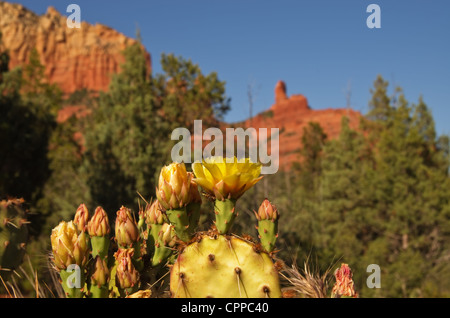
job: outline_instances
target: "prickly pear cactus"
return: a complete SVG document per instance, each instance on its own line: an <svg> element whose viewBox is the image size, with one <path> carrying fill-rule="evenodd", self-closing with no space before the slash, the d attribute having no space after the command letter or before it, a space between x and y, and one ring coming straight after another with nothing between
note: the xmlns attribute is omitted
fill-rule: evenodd
<svg viewBox="0 0 450 318"><path fill-rule="evenodd" d="M26 220L27 213L23 206L24 203L24 199L12 199L0 201L0 274L4 279L9 277L14 270L19 267L23 260L25 253L25 249L28 238L27 218Z"/></svg>
<svg viewBox="0 0 450 318"><path fill-rule="evenodd" d="M262 298L266 297L277 298L281 297L281 292L278 272L269 254L261 249L260 245L234 236L222 235L210 231L209 233L201 233L197 235L194 242L186 246L179 256L171 269L170 282L170 290L174 298Z"/></svg>
<svg viewBox="0 0 450 318"><path fill-rule="evenodd" d="M84 204L80 205L73 221L61 222L52 232L51 239L54 264L61 277L67 297L133 297L137 295L167 296L168 292L174 297L196 297L237 298L282 297L277 263L272 259L278 231L278 211L267 199L257 214L260 241L256 243L251 237L241 238L231 232L233 222L239 214L235 206L238 198L260 179L260 164L252 163L248 160L238 161L235 157L231 163L207 162L196 166L197 175L187 171L184 163L173 163L162 168L156 191L158 200L148 203L145 209L140 210L138 222L130 209L122 207L117 211L114 230L114 238L110 237L110 230L106 212L101 207L97 208L94 216L90 220L88 211ZM215 199L213 212L216 217L208 232L195 232L199 228L202 200L199 187L207 192L206 198ZM68 265L77 264L80 270L79 280L68 281ZM170 283L166 276L170 267ZM140 292L143 288L148 289L145 293ZM77 288L72 287L78 282ZM117 243L110 246L110 242Z"/></svg>

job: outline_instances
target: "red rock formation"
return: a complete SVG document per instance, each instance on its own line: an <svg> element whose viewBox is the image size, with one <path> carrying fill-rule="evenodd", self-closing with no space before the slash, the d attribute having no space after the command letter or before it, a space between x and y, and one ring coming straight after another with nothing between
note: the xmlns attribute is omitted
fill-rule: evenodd
<svg viewBox="0 0 450 318"><path fill-rule="evenodd" d="M284 81L279 80L281 81L278 81L275 87L275 102L276 104L285 100L287 100L286 86L284 82Z"/></svg>
<svg viewBox="0 0 450 318"><path fill-rule="evenodd" d="M286 93L286 85L280 80L275 87L275 103L269 109L242 123L233 124L232 127L254 127L258 133L259 128L279 128L279 146L280 168L289 168L293 161L300 161L299 151L302 146L301 139L304 129L309 122L316 122L320 124L329 139L335 138L339 135L341 127L341 120L343 116L348 116L350 128L357 128L361 114L351 109L334 109L314 110L309 108L307 98L302 95L293 95L289 98Z"/></svg>
<svg viewBox="0 0 450 318"><path fill-rule="evenodd" d="M2 39L4 47L10 51L10 68L26 63L33 48L37 49L46 73L50 82L58 84L64 93L70 93L83 88L95 91L107 90L111 74L119 72L124 59L122 53L126 46L136 43L134 39L129 38L113 29L100 24L92 25L85 22L81 22L81 28L67 28L67 16L62 15L52 7L49 7L46 14L39 16L19 4L0 2L0 30L3 35ZM147 53L148 67L151 68L150 54Z"/></svg>

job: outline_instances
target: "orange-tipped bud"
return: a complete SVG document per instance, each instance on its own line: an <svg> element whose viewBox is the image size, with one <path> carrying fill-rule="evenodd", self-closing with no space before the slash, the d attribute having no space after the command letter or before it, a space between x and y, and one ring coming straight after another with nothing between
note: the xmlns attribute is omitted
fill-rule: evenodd
<svg viewBox="0 0 450 318"><path fill-rule="evenodd" d="M139 274L133 264L132 259L134 253L134 249L130 248L131 249L119 249L114 255L116 259L118 264L116 272L116 276L119 288L126 289L132 288L137 286L139 282Z"/></svg>
<svg viewBox="0 0 450 318"><path fill-rule="evenodd" d="M106 236L110 233L110 227L108 217L106 213L103 208L99 206L100 207L97 207L93 216L89 222L88 225L88 232L90 236L97 236L101 237Z"/></svg>
<svg viewBox="0 0 450 318"><path fill-rule="evenodd" d="M139 231L136 223L132 215L130 210L127 208L122 206L117 213L115 225L115 238L119 246L124 247L131 247L138 241L139 237Z"/></svg>
<svg viewBox="0 0 450 318"><path fill-rule="evenodd" d="M268 200L266 198L260 206L257 213L255 213L256 216L258 221L263 220L276 220L279 218L279 214L278 209Z"/></svg>
<svg viewBox="0 0 450 318"><path fill-rule="evenodd" d="M91 283L99 287L107 285L109 281L109 277L110 273L107 264L106 260L101 258L102 257L97 257L96 260L94 273L91 276Z"/></svg>
<svg viewBox="0 0 450 318"><path fill-rule="evenodd" d="M162 242L164 246L171 247L175 246L176 238L175 231L173 226L167 223L164 223L159 233L159 238L160 242Z"/></svg>
<svg viewBox="0 0 450 318"><path fill-rule="evenodd" d="M77 227L79 232L83 232L87 230L87 227L89 219L89 213L87 208L85 204L81 204L78 208L75 214L73 222Z"/></svg>
<svg viewBox="0 0 450 318"><path fill-rule="evenodd" d="M188 175L190 175L191 181L190 192L189 197L190 195L190 202L193 203L202 203L202 199L199 191L197 183L193 181L194 177L195 177L193 173L192 172L188 172Z"/></svg>
<svg viewBox="0 0 450 318"><path fill-rule="evenodd" d="M168 210L181 208L187 205L190 201L190 190L192 175L187 173L184 163L171 163L171 164L162 168L159 178L158 187L156 190L156 194L159 202L164 209Z"/></svg>
<svg viewBox="0 0 450 318"><path fill-rule="evenodd" d="M155 200L144 212L144 214L145 220L147 224L160 224L160 225L164 223L164 217L160 207L159 201Z"/></svg>

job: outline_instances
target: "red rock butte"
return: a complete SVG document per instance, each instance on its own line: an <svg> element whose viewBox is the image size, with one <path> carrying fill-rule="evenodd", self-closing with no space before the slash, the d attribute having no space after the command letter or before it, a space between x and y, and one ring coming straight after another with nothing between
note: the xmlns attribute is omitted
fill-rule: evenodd
<svg viewBox="0 0 450 318"><path fill-rule="evenodd" d="M0 30L2 34L3 46L10 51L10 69L16 66L25 64L28 60L31 51L34 47L39 54L42 63L45 67L45 74L51 83L56 83L66 95L84 88L95 91L107 90L111 75L120 71L120 65L125 61L122 53L125 48L136 41L124 35L109 27L99 24L92 25L81 21L81 28L68 28L67 23L67 16L61 15L54 7L49 7L45 15L39 16L19 4L13 4L5 2L0 2ZM150 54L147 54L148 66L150 71L151 65Z"/></svg>
<svg viewBox="0 0 450 318"><path fill-rule="evenodd" d="M268 134L270 137L270 128L279 128L279 156L280 160L279 165L281 169L289 168L294 161L300 161L300 156L299 151L302 146L301 138L303 134L303 129L307 126L309 122L315 122L319 124L330 139L336 138L339 134L341 129L341 121L343 116L349 117L349 124L351 128L357 128L361 117L361 113L348 108L342 109L330 109L314 110L310 108L306 97L300 94L294 95L288 97L286 88L286 84L282 81L278 81L275 87L275 103L267 110L241 123L231 124L232 127L251 127L255 128L258 134L259 128L268 128Z"/></svg>

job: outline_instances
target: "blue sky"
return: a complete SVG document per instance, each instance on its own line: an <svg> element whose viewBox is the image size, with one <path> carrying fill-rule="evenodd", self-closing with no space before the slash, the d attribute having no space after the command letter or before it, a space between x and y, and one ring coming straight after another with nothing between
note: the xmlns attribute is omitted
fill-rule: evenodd
<svg viewBox="0 0 450 318"><path fill-rule="evenodd" d="M199 65L205 74L216 70L220 79L226 81L226 93L231 99L232 110L225 117L226 121L233 122L245 119L249 116L247 89L249 84L253 86L254 114L270 108L274 101L274 86L279 79L286 81L288 94L304 94L313 109L346 107L346 92L351 86L351 105L353 109L366 113L373 81L379 73L394 86L401 86L409 102L416 102L421 94L432 111L439 134L450 134L450 0L405 0L387 1L373 0L315 1L199 0L149 0L108 1L104 0L16 0L38 14L44 14L49 4L65 15L68 4L75 3L81 7L81 19L88 22L105 24L131 37L135 37L136 29L140 29L144 45L152 56L154 73L161 72L159 61L162 52L173 53L190 59ZM366 24L367 14L366 9L373 2L381 7L381 29L369 29Z"/></svg>

